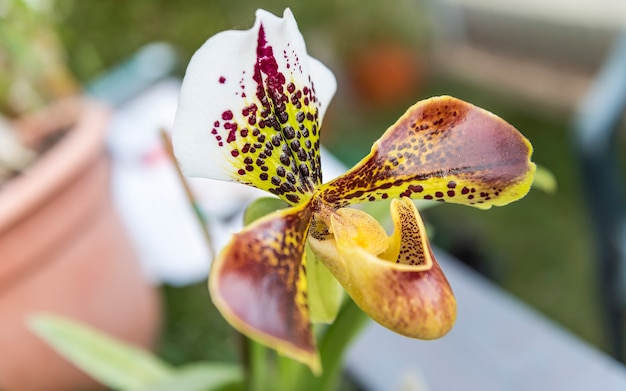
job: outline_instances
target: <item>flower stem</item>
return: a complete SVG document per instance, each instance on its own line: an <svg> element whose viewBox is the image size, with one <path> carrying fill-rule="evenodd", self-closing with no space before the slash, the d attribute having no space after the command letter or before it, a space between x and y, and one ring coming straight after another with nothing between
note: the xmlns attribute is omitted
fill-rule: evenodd
<svg viewBox="0 0 626 391"><path fill-rule="evenodd" d="M247 391L264 391L270 389L269 379L268 350L265 346L251 339L247 339L248 349L248 366Z"/></svg>
<svg viewBox="0 0 626 391"><path fill-rule="evenodd" d="M302 367L297 381L292 389L307 391L333 391L337 390L343 366L343 360L345 355L345 351L352 341L368 321L369 317L348 297L334 322L329 326L319 341L319 349L323 372L322 376L316 377L302 365Z"/></svg>

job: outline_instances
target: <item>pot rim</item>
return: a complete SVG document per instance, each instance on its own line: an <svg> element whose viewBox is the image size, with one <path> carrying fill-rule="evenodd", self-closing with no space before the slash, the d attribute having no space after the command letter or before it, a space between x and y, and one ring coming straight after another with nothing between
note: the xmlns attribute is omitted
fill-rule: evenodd
<svg viewBox="0 0 626 391"><path fill-rule="evenodd" d="M103 104L81 97L60 101L39 112L16 121L16 126L22 129L27 143L43 136L64 128L72 129L50 149L40 156L38 160L17 177L7 182L0 190L0 234L45 204L47 199L60 191L103 153L107 119L110 112Z"/></svg>

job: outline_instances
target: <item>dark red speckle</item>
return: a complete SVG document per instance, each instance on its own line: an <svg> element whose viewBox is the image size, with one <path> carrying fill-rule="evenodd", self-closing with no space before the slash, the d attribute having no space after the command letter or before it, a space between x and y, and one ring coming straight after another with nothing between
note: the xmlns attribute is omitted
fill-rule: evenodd
<svg viewBox="0 0 626 391"><path fill-rule="evenodd" d="M228 120L232 120L233 118L233 114L231 110L227 110L222 113L222 119L226 121Z"/></svg>
<svg viewBox="0 0 626 391"><path fill-rule="evenodd" d="M219 82L220 84L224 84L226 80L227 79L223 76L220 76L219 78Z"/></svg>
<svg viewBox="0 0 626 391"><path fill-rule="evenodd" d="M283 88L286 81L284 75L279 70L278 64L274 55L272 46L268 45L263 24L259 28L256 53L257 59L254 69L253 80L257 83L256 96L266 109L270 109L268 98L272 99L273 103L278 107L282 102L284 98ZM265 86L262 74L266 74Z"/></svg>

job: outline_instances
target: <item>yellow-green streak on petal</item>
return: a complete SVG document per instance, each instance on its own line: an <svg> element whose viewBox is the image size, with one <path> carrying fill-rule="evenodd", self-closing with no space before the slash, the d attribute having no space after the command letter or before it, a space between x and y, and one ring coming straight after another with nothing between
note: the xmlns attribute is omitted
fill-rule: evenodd
<svg viewBox="0 0 626 391"><path fill-rule="evenodd" d="M404 196L473 205L485 209L495 205L504 205L523 197L531 187L535 166L530 160L532 145L514 127L492 113L455 98L445 96L424 100L411 107L374 145L369 155L347 173L320 188L320 197L326 202L340 208L350 204Z"/></svg>
<svg viewBox="0 0 626 391"><path fill-rule="evenodd" d="M313 249L338 279L358 306L377 322L390 329L405 336L422 339L434 339L443 336L451 329L456 317L456 303L449 284L434 257L426 237L423 224L415 207L409 199L403 199L392 202L392 213L396 231L401 233L390 238L375 235L370 241L390 240L391 247L377 256L350 239L355 236L355 232L349 232L354 225L343 221L344 217L339 212L331 217L334 239L323 240L309 239ZM401 243L394 248L393 244L397 238L402 238ZM368 242L362 238L359 242ZM382 257L394 257L389 260Z"/></svg>
<svg viewBox="0 0 626 391"><path fill-rule="evenodd" d="M308 245L306 250L307 266L308 304L309 304L311 323L332 323L335 319L341 307L344 297L343 289L335 278L321 261L317 257L310 248Z"/></svg>
<svg viewBox="0 0 626 391"><path fill-rule="evenodd" d="M307 285L305 273L306 262L304 253L307 232L311 217L311 212L307 202L299 206L278 211L258 220L233 237L231 241L222 251L213 264L209 280L209 287L214 303L230 324L249 337L273 348L285 355L305 363L316 373L320 370L319 358L311 328L307 300Z"/></svg>

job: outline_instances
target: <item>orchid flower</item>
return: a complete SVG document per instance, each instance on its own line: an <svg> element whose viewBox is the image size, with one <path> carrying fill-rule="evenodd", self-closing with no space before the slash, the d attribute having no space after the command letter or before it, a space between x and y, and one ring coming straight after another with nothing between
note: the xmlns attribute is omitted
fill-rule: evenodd
<svg viewBox="0 0 626 391"><path fill-rule="evenodd" d="M456 319L456 304L452 291L430 248L420 216L410 197L465 204L483 209L506 204L523 197L530 188L536 165L530 162L532 146L516 129L492 113L446 95L415 103L373 146L369 155L342 176L323 184L319 152L319 141L321 122L337 86L334 76L323 64L307 55L304 40L290 11L286 9L282 19L260 9L253 27L246 31L224 31L210 38L193 56L183 81L173 135L176 158L186 175L240 182L271 192L289 205L250 224L234 236L213 262L208 284L213 301L228 322L243 333L319 371L320 365L311 323L307 275L307 252L323 263L359 307L383 326L409 337L428 339L439 338L448 332ZM394 229L390 237L374 218L350 205L382 199L393 199L390 206Z"/></svg>

